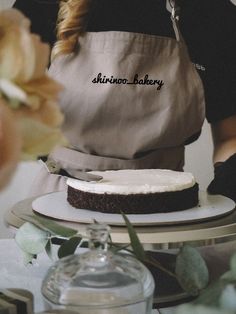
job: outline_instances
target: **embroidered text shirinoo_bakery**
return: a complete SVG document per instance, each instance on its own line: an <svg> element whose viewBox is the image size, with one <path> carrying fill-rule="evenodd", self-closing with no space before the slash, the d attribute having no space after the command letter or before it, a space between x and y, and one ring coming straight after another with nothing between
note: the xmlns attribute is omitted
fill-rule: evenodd
<svg viewBox="0 0 236 314"><path fill-rule="evenodd" d="M156 90L160 90L164 84L163 80L157 79L153 79L149 78L149 75L147 74L143 77L141 77L140 79L139 74L135 74L132 80L130 81L126 78L119 78L115 77L112 75L108 77L109 76L103 75L100 71L94 79L93 77L92 83L99 84L120 84L139 85L152 85L157 86Z"/></svg>

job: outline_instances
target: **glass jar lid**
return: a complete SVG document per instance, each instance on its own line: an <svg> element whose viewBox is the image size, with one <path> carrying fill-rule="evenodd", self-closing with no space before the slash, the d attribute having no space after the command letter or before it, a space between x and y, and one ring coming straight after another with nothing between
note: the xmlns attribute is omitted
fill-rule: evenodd
<svg viewBox="0 0 236 314"><path fill-rule="evenodd" d="M42 285L42 294L50 303L54 304L74 307L103 308L109 308L123 306L143 302L152 297L154 290L154 280L149 270L131 254L125 253L112 253L108 248L109 228L107 225L95 223L87 226L87 231L89 239L89 250L84 253L71 255L61 259L54 264L48 271Z"/></svg>

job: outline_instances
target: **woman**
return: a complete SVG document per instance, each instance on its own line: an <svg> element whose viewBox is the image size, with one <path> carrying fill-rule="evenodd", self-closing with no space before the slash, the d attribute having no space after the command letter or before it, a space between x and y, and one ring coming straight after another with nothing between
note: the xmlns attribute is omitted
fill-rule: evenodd
<svg viewBox="0 0 236 314"><path fill-rule="evenodd" d="M120 1L116 0L62 0L59 14L58 39L53 51L53 62L50 69L50 74L64 85L65 89L61 96L61 106L65 114L65 123L63 129L71 145L70 149L58 149L51 154L50 158L60 162L63 168L73 167L85 170L133 168L163 168L182 170L184 163L184 146L198 138L205 116L211 124L215 143L214 160L220 167L216 167L216 178L211 184L210 191L236 198L235 185L235 176L231 174L235 168L236 136L235 53L236 49L234 23L236 15L236 7L229 1L218 0L214 2L214 10L212 10L212 1L184 0L180 2L180 30L177 22L178 7L173 13L172 20L163 0L150 0L146 2L139 0ZM64 188L63 178L51 176L52 186L45 186L45 192ZM176 6L175 2L171 1L169 6ZM42 174L41 181L48 175ZM225 192L226 180L228 184Z"/></svg>

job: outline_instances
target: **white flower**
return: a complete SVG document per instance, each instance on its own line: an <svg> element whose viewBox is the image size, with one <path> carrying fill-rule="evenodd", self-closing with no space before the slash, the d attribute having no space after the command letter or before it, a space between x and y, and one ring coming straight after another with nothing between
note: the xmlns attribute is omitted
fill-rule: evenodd
<svg viewBox="0 0 236 314"><path fill-rule="evenodd" d="M12 176L17 165L20 156L21 150L21 137L19 132L18 127L14 120L14 116L9 108L4 101L0 99L0 191L8 183Z"/></svg>
<svg viewBox="0 0 236 314"><path fill-rule="evenodd" d="M47 68L49 61L49 56L50 50L48 45L40 40L40 37L30 32L30 22L22 13L14 9L0 11L0 189L3 182L4 173L9 177L17 162L21 153L21 158L28 159L33 159L38 156L48 154L55 145L64 145L66 142L61 132L60 127L63 121L63 116L57 104L59 94L63 87L47 75Z"/></svg>

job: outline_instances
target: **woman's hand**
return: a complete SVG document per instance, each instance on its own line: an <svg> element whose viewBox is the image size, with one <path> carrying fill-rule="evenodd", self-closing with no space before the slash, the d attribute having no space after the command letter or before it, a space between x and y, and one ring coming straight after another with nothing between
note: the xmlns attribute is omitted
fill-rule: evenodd
<svg viewBox="0 0 236 314"><path fill-rule="evenodd" d="M213 158L214 162L214 178L208 187L208 192L211 194L220 194L228 197L236 201L236 115L230 117L212 124L212 132L214 144L214 154Z"/></svg>
<svg viewBox="0 0 236 314"><path fill-rule="evenodd" d="M214 178L210 184L209 183L208 189L207 189L210 194L219 194L223 195L232 199L236 202L236 154L234 154L229 158L223 162L216 163L215 166Z"/></svg>

